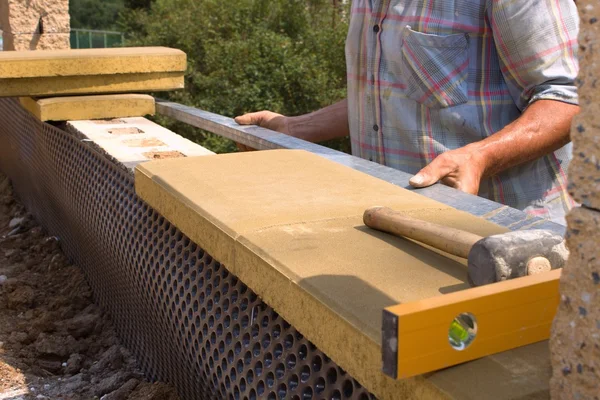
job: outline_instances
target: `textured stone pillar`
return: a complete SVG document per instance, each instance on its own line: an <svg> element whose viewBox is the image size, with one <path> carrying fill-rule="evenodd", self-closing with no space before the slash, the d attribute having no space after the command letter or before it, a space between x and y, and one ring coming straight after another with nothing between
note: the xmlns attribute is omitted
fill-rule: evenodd
<svg viewBox="0 0 600 400"><path fill-rule="evenodd" d="M552 353L553 375L551 383L551 392L554 399L600 399L600 71L597 67L600 63L600 5L597 0L577 0L581 21L581 28L579 36L580 59L579 88L581 112L574 121L571 133L574 149L574 157L569 170L570 192L582 206L573 210L568 217L567 243L571 252L568 264L564 269L560 284L561 301L554 325L550 344Z"/></svg>
<svg viewBox="0 0 600 400"><path fill-rule="evenodd" d="M68 7L68 0L0 0L0 25L3 30L3 42L4 50L44 50L69 48L70 26L70 21Z"/></svg>

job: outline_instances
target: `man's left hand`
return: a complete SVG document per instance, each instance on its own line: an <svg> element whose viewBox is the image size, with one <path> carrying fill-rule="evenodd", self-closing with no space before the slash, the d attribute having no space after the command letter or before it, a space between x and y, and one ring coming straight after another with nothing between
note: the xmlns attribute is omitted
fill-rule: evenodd
<svg viewBox="0 0 600 400"><path fill-rule="evenodd" d="M486 164L483 156L476 145L468 145L458 149L448 151L436 157L431 163L421 170L414 176L409 181L412 186L418 188L429 186L439 181L446 185L474 195L478 194L480 182L484 174L486 168Z"/></svg>

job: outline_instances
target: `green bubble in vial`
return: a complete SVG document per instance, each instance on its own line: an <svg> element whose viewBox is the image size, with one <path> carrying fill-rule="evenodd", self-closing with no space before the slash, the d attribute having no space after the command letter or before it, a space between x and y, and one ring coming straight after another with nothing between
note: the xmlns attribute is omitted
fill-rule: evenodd
<svg viewBox="0 0 600 400"><path fill-rule="evenodd" d="M448 333L449 344L456 350L463 350L471 344L475 338L477 331L477 324L474 316L469 313L464 313L459 315L451 322Z"/></svg>

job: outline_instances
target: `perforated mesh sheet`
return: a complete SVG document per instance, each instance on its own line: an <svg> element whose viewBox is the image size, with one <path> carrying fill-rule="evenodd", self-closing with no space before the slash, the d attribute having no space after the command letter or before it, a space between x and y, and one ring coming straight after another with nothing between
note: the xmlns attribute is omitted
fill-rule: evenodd
<svg viewBox="0 0 600 400"><path fill-rule="evenodd" d="M226 269L136 196L132 176L76 137L52 125L41 123L26 112L13 99L0 99L0 169L10 177L21 200L51 234L58 236L66 254L83 269L99 304L109 312L122 341L135 355L149 379L172 382L184 399L370 399L372 395L291 326Z"/></svg>

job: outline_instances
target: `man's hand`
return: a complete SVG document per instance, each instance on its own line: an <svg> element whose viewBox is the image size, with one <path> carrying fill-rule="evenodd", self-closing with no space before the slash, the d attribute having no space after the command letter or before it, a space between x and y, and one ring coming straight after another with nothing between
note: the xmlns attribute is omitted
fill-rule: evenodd
<svg viewBox="0 0 600 400"><path fill-rule="evenodd" d="M255 125L289 135L289 131L288 118L280 114L265 110L259 112L249 113L236 117L235 120L239 125ZM239 151L249 151L256 150L239 143L236 143Z"/></svg>
<svg viewBox="0 0 600 400"><path fill-rule="evenodd" d="M236 123L243 125L255 125L289 135L288 118L280 114L269 111L260 111L258 112L248 113L235 118Z"/></svg>
<svg viewBox="0 0 600 400"><path fill-rule="evenodd" d="M235 118L236 122L241 125L256 125L311 142L319 142L347 136L349 133L347 100L342 101L311 113L299 116L289 117L269 111L263 111L246 114ZM238 144L238 148L242 151L250 149L248 147Z"/></svg>
<svg viewBox="0 0 600 400"><path fill-rule="evenodd" d="M410 184L415 187L423 187L431 185L439 180L447 185L472 194L477 194L482 177L489 177L515 166L535 159L551 153L568 143L570 139L569 134L572 118L579 110L578 106L554 100L538 100L528 106L521 116L501 130L484 139L461 148L445 152L437 157L410 180Z"/></svg>
<svg viewBox="0 0 600 400"><path fill-rule="evenodd" d="M412 186L419 188L429 186L439 181L446 185L474 195L478 194L480 182L486 169L486 164L482 154L478 150L476 145L470 145L457 149L448 151L435 158L431 163L421 170L414 176L409 181Z"/></svg>

